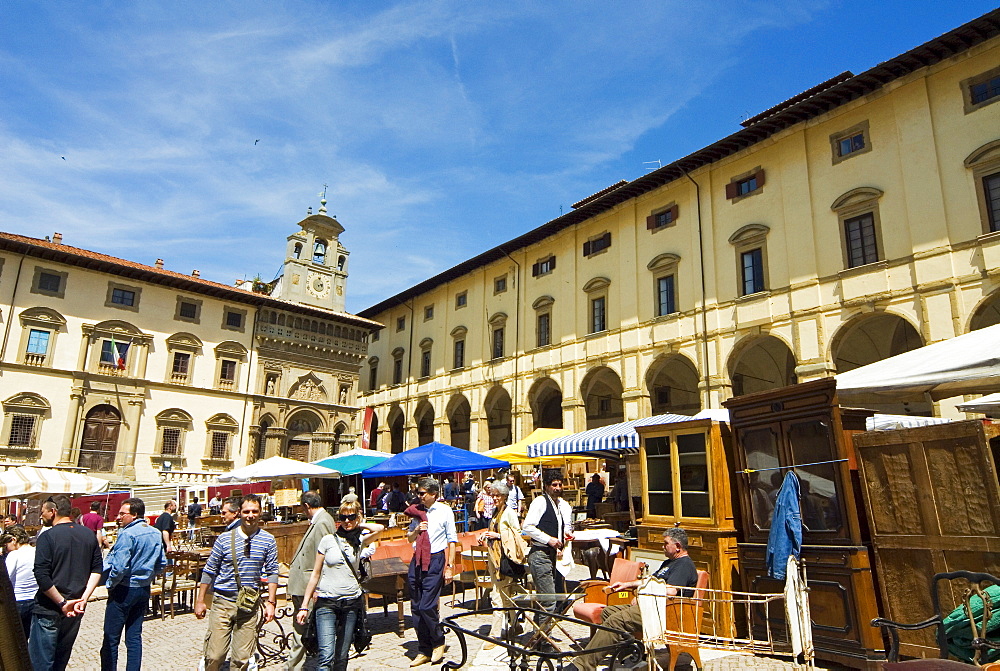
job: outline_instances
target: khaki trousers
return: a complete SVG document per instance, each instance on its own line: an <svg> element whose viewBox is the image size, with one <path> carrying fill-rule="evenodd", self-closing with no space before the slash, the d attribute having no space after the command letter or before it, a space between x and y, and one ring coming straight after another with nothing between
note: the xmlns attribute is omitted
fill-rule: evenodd
<svg viewBox="0 0 1000 671"><path fill-rule="evenodd" d="M289 639L289 655L285 667L287 671L301 671L305 663L306 653L301 641L301 636L306 626L298 624L295 618L303 601L303 595L291 595L293 609L292 624Z"/></svg>
<svg viewBox="0 0 1000 671"><path fill-rule="evenodd" d="M244 671L256 648L257 640L257 629L261 616L259 609L248 615L238 613L236 602L222 597L216 594L209 612L209 629L205 647L205 671L218 671L229 654L231 671Z"/></svg>

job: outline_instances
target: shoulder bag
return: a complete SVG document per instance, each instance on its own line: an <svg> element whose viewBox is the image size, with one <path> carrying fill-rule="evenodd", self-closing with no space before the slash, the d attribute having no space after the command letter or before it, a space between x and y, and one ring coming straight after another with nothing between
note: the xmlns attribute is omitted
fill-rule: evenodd
<svg viewBox="0 0 1000 671"><path fill-rule="evenodd" d="M240 573L236 555L236 531L234 528L231 532L231 556L237 587L237 598L236 600L238 612L244 614L250 614L256 611L259 604L260 590L252 587L245 587L241 585Z"/></svg>
<svg viewBox="0 0 1000 671"><path fill-rule="evenodd" d="M357 571L346 554L339 538L335 536L336 541L344 559L355 578L362 593L360 600L360 605L358 609L354 632L353 645L357 653L361 653L371 645L372 639L372 634L367 624L367 599L366 597L367 591ZM357 553L360 555L360 545Z"/></svg>

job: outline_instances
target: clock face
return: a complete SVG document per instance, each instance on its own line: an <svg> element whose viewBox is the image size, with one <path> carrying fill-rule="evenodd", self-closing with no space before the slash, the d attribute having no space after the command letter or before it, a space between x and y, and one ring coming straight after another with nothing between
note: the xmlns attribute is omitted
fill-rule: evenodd
<svg viewBox="0 0 1000 671"><path fill-rule="evenodd" d="M322 275L315 274L311 274L307 287L310 294L319 298L325 298L330 295L331 285L330 278Z"/></svg>

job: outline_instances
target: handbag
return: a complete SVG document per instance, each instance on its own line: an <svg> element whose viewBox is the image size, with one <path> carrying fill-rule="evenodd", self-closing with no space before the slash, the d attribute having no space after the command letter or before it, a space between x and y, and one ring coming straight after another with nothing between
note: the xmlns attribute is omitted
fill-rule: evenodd
<svg viewBox="0 0 1000 671"><path fill-rule="evenodd" d="M236 531L234 528L231 532L231 556L237 588L237 596L236 601L238 612L245 615L251 614L257 610L259 604L260 594L260 590L252 587L245 587L241 585L239 569L236 556Z"/></svg>
<svg viewBox="0 0 1000 671"><path fill-rule="evenodd" d="M315 616L315 607L309 611L300 640L304 650L308 656L316 656L319 652L319 644L317 628Z"/></svg>
<svg viewBox="0 0 1000 671"><path fill-rule="evenodd" d="M365 587L356 569L347 556L338 537L337 542L338 546L346 563L354 576L362 593L357 610L357 614L354 632L353 643L356 652L359 653L370 647L373 637L367 623L367 602L366 595L368 591Z"/></svg>

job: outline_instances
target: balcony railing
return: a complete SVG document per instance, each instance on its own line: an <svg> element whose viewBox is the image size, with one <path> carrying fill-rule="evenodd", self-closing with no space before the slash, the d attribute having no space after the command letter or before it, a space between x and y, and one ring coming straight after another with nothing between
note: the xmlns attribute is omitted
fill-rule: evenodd
<svg viewBox="0 0 1000 671"><path fill-rule="evenodd" d="M187 384L188 378L188 373L181 373L175 372L171 374L171 382L178 384Z"/></svg>
<svg viewBox="0 0 1000 671"><path fill-rule="evenodd" d="M46 355L37 353L26 353L24 358L24 362L26 365L37 366L44 366L46 359Z"/></svg>
<svg viewBox="0 0 1000 671"><path fill-rule="evenodd" d="M99 372L102 374L111 376L124 377L127 371L119 369L117 365L114 364L101 362L99 365Z"/></svg>
<svg viewBox="0 0 1000 671"><path fill-rule="evenodd" d="M235 385L233 380L225 379L220 379L218 382L218 388L224 390L233 390Z"/></svg>

